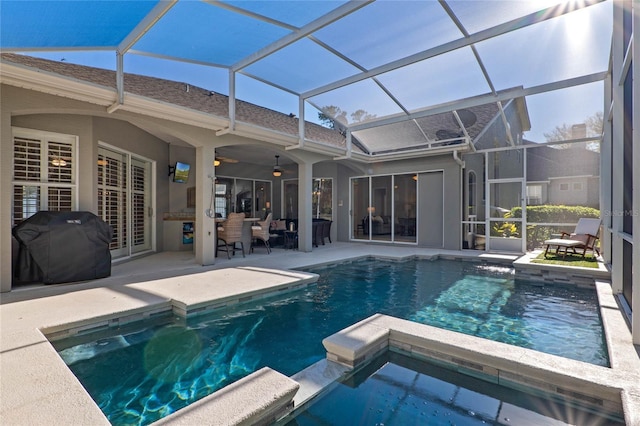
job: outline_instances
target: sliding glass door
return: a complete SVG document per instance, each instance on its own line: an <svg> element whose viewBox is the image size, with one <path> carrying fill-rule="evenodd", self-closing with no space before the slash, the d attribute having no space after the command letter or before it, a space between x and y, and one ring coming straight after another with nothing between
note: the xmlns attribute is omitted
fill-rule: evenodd
<svg viewBox="0 0 640 426"><path fill-rule="evenodd" d="M415 174L404 174L400 175L351 178L351 233L352 239L391 242L410 242L415 243L417 239L417 178Z"/></svg>

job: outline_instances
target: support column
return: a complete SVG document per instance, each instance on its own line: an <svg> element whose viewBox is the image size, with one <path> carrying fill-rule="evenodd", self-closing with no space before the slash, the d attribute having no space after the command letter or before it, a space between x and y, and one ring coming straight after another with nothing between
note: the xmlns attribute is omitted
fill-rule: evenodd
<svg viewBox="0 0 640 426"><path fill-rule="evenodd" d="M612 103L612 77L609 73L605 80L605 99L603 107L604 115L603 125L604 129L604 133L600 148L600 188L599 192L600 202L600 209L603 227L600 242L600 249L601 255L605 263L612 264L612 259L611 253L612 247L612 235L611 231L612 227L612 198L611 189L613 172L611 168L612 160L611 156L612 138L611 126L609 122L609 113Z"/></svg>
<svg viewBox="0 0 640 426"><path fill-rule="evenodd" d="M312 252L312 195L313 163L302 162L298 165L299 175L299 180L298 184L299 192L298 197L299 201L298 208L298 250L306 252Z"/></svg>
<svg viewBox="0 0 640 426"><path fill-rule="evenodd" d="M633 87L633 133L632 140L633 144L632 163L633 176L632 181L632 219L633 241L632 265L634 265L632 275L632 340L635 345L640 345L640 268L638 267L640 264L640 127L640 95L638 83L634 83ZM637 2L633 2L633 53L632 74L634 82L640 81L640 66L638 66L638 60L640 60L640 37L637 35L640 28L640 13Z"/></svg>
<svg viewBox="0 0 640 426"><path fill-rule="evenodd" d="M0 207L0 292L11 292L12 276L13 272L12 267L12 236L11 232L12 226L12 171L13 145L11 125L11 115L9 109L3 104L0 111Z"/></svg>
<svg viewBox="0 0 640 426"><path fill-rule="evenodd" d="M611 201L612 211L607 213L611 216L610 220L612 236L610 249L612 290L615 295L623 292L623 240L620 234L623 230L623 217L620 213L623 205L623 191L624 187L623 176L623 168L624 112L623 106L624 100L623 86L621 81L622 75L622 67L624 63L624 50L622 46L622 28L619 26L617 36L613 37L613 44L612 48L613 62L612 77L613 81L612 90L613 107L612 116L613 120L611 140L612 159L610 179L611 189ZM623 22L622 7L614 7L614 22ZM610 188L604 188L605 192ZM601 181L601 185L606 182Z"/></svg>
<svg viewBox="0 0 640 426"><path fill-rule="evenodd" d="M212 190L215 180L215 169L214 165L215 153L214 147L208 146L196 148L196 213L195 236L195 261L203 266L215 264L216 232L215 219L213 213L210 218L206 213L212 203L211 198L214 195Z"/></svg>

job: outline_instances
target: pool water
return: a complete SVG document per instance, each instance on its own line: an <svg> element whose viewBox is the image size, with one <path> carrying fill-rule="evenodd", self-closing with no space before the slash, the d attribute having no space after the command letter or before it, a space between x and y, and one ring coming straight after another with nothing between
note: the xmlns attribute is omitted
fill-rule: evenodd
<svg viewBox="0 0 640 426"><path fill-rule="evenodd" d="M242 305L187 320L171 316L119 329L53 342L56 349L113 424L149 424L267 365L286 375L292 375L325 357L322 339L377 312L596 364L608 366L608 359L595 291L570 287L540 286L514 281L513 269L469 262L443 260L398 262L375 260L365 260L314 270L320 274L318 284L280 297Z"/></svg>
<svg viewBox="0 0 640 426"><path fill-rule="evenodd" d="M291 426L356 425L371 425L400 426L421 424L436 425L579 425L600 426L625 424L621 418L609 416L538 395L507 388L395 353L388 353L342 383L338 383L331 389L303 406L302 411L282 420L279 424Z"/></svg>

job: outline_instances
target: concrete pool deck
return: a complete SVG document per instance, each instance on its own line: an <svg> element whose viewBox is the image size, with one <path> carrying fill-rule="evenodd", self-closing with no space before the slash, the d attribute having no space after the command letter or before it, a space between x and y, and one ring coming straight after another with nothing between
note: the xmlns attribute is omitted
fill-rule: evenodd
<svg viewBox="0 0 640 426"><path fill-rule="evenodd" d="M267 289L286 289L316 281L314 275L290 271L315 265L336 263L353 258L369 256L396 258L415 256L465 257L510 263L517 257L473 252L451 252L424 248L338 242L317 248L311 253L276 249L270 255L258 250L245 258L237 256L230 260L219 258L216 264L205 267L196 265L192 254L183 252L165 252L114 265L111 277L88 282L45 286L25 286L0 296L0 418L5 425L35 425L46 424L85 425L109 424L104 415L52 347L44 333L55 337L86 328L111 326L133 321L168 310L187 313L244 300ZM612 358L611 372L621 376L625 371L640 384L640 362L637 349L631 343L631 336L612 296L602 309L609 318L604 320ZM640 411L640 389L628 390L637 397L629 399L632 409Z"/></svg>

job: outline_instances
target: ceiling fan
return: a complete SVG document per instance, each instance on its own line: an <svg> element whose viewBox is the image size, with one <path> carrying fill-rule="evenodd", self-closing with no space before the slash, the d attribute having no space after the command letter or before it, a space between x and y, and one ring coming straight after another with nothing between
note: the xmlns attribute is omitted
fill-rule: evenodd
<svg viewBox="0 0 640 426"><path fill-rule="evenodd" d="M232 164L238 163L240 161L236 159L219 155L215 156L214 164L215 166L219 166L222 162Z"/></svg>

